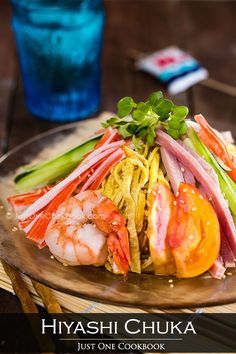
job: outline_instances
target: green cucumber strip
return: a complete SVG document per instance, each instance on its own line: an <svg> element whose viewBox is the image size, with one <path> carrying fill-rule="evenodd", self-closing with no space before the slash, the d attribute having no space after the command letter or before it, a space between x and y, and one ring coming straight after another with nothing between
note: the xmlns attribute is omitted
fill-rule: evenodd
<svg viewBox="0 0 236 354"><path fill-rule="evenodd" d="M201 157L205 159L205 161L209 163L215 171L218 177L219 182L222 194L223 194L226 200L228 200L230 210L235 220L236 217L236 185L228 175L218 163L217 161L209 150L205 145L199 138L195 131L192 129L188 131L189 138L185 139L184 142L195 150Z"/></svg>
<svg viewBox="0 0 236 354"><path fill-rule="evenodd" d="M102 133L100 135L93 137L85 142L65 153L47 161L30 167L26 166L19 174L15 176L14 180L16 187L17 191L22 192L26 192L33 189L42 187L53 183L69 174L79 163L83 158L86 154L93 150L94 146L102 136Z"/></svg>

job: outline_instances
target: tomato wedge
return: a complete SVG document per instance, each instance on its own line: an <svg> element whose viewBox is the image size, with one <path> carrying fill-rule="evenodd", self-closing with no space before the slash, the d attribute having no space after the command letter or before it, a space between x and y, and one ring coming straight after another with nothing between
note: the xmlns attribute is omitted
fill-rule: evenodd
<svg viewBox="0 0 236 354"><path fill-rule="evenodd" d="M155 274L170 275L176 272L174 260L172 253L167 240L167 233L169 222L172 217L172 211L174 207L174 202L175 198L172 192L165 185L159 184L155 184L151 189L149 197L148 222L147 234L149 241L149 246L151 257L153 262L154 270Z"/></svg>
<svg viewBox="0 0 236 354"><path fill-rule="evenodd" d="M179 194L176 200L174 211L168 229L168 241L174 257L177 271L177 277L182 278L187 278L197 276L203 273L209 269L219 255L220 245L220 228L217 216L212 206L201 194L198 189L185 183L181 183L179 189Z"/></svg>
<svg viewBox="0 0 236 354"><path fill-rule="evenodd" d="M220 158L225 165L231 170L226 170L227 174L231 177L234 182L236 182L236 166L224 143L221 138L217 135L202 115L197 115L196 114L195 119L200 126L201 128L200 132L198 134L199 137L203 142L210 150L213 153L219 158Z"/></svg>

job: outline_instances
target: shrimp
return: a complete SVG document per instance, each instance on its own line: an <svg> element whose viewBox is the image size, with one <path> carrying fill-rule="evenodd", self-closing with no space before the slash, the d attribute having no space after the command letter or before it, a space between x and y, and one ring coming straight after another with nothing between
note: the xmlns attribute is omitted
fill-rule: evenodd
<svg viewBox="0 0 236 354"><path fill-rule="evenodd" d="M47 228L45 237L45 241L51 252L60 262L70 265L93 265L100 266L105 264L109 259L112 269L115 273L127 274L130 262L130 253L128 233L125 220L111 200L96 191L87 190L69 198L60 205Z"/></svg>

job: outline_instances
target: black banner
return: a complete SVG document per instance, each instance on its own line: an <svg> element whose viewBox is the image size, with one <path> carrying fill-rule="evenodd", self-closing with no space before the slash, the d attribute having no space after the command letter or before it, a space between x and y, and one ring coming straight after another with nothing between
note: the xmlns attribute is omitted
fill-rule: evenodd
<svg viewBox="0 0 236 354"><path fill-rule="evenodd" d="M46 352L61 353L138 353L148 352L203 353L236 353L236 314L204 314L200 313L186 314L113 314L62 314L48 315L0 314L0 353L42 353Z"/></svg>

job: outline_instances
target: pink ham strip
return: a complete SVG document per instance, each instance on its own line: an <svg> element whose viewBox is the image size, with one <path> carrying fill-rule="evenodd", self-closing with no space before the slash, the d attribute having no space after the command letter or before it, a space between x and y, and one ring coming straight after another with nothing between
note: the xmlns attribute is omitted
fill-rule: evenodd
<svg viewBox="0 0 236 354"><path fill-rule="evenodd" d="M163 163L169 179L173 190L175 194L177 194L179 187L180 183L185 181L178 162L175 156L164 147L161 147L160 150L162 161Z"/></svg>
<svg viewBox="0 0 236 354"><path fill-rule="evenodd" d="M192 173L185 167L180 163L179 164L181 169L183 173L184 181L189 184L195 186L196 183L194 182L196 182L194 177Z"/></svg>
<svg viewBox="0 0 236 354"><path fill-rule="evenodd" d="M90 168L96 163L108 156L115 151L122 145L124 144L124 140L109 144L109 148L106 148L105 152L103 146L97 149L100 151L100 154L93 154L96 150L86 157L80 165L69 175L63 180L57 184L45 194L37 200L19 216L19 220L21 221L27 218L36 213L43 208L66 186L71 182L77 178L84 172Z"/></svg>
<svg viewBox="0 0 236 354"><path fill-rule="evenodd" d="M224 276L226 269L223 264L221 258L222 257L218 257L213 264L209 270L209 271L213 278L220 279L222 279Z"/></svg>
<svg viewBox="0 0 236 354"><path fill-rule="evenodd" d="M214 183L218 186L218 187L220 191L219 183L217 175L212 167L201 157L191 148L185 144L180 140L178 140L178 143L186 149L199 163L207 172Z"/></svg>
<svg viewBox="0 0 236 354"><path fill-rule="evenodd" d="M222 229L221 230L221 243L220 254L224 264L225 268L228 268L235 267L235 265L234 258L235 258L233 253L228 242L228 241L225 236ZM206 193L203 187L201 185L199 188L203 196L207 198Z"/></svg>
<svg viewBox="0 0 236 354"><path fill-rule="evenodd" d="M207 172L193 156L182 146L176 141L163 131L159 130L157 133L157 143L161 146L166 147L182 164L188 168L195 177L203 186L208 196L212 198L212 201L222 227L225 233L230 244L232 250L235 255L236 253L236 230L234 222L231 214L228 207L227 203L223 197L216 184L212 182L212 180Z"/></svg>
<svg viewBox="0 0 236 354"><path fill-rule="evenodd" d="M228 242L228 241L222 231L221 233L221 243L220 254L222 258L224 265L227 268L231 268L235 267L235 262L234 260L235 258L233 253Z"/></svg>

